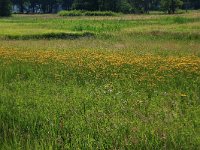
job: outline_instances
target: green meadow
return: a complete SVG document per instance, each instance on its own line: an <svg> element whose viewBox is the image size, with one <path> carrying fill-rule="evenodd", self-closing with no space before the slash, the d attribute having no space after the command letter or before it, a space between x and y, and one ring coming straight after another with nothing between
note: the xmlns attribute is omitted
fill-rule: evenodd
<svg viewBox="0 0 200 150"><path fill-rule="evenodd" d="M157 13L151 13L147 15L127 15L119 14L112 16L80 16L38 15L14 15L8 18L0 18L0 149L130 149L200 149L200 143L200 15L200 11L191 11L187 13L168 15Z"/></svg>

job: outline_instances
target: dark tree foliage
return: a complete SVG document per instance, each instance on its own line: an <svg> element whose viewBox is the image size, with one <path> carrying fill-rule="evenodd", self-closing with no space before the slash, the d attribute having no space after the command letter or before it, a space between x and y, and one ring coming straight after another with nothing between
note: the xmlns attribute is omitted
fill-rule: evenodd
<svg viewBox="0 0 200 150"><path fill-rule="evenodd" d="M11 14L11 5L10 0L0 0L0 16L10 16Z"/></svg>
<svg viewBox="0 0 200 150"><path fill-rule="evenodd" d="M200 9L200 0L187 0L188 2L188 7L194 9Z"/></svg>
<svg viewBox="0 0 200 150"><path fill-rule="evenodd" d="M128 13L149 13L150 10L162 10L169 13L175 13L177 8L180 8L188 10L189 9L200 9L200 0L11 0L13 5L19 6L18 7L20 12L23 13L39 13L37 12L44 13L53 13L59 10L58 8L66 10L76 9L79 10L100 11L110 11ZM0 0L1 1L9 1L7 0Z"/></svg>
<svg viewBox="0 0 200 150"><path fill-rule="evenodd" d="M67 10L71 10L72 8L73 0L63 0L62 3L63 9Z"/></svg>
<svg viewBox="0 0 200 150"><path fill-rule="evenodd" d="M168 14L174 14L177 8L179 8L183 5L183 1L179 0L161 0L161 6L162 10L168 12Z"/></svg>
<svg viewBox="0 0 200 150"><path fill-rule="evenodd" d="M97 10L99 9L98 0L74 0L73 5L73 9L88 10L92 11Z"/></svg>

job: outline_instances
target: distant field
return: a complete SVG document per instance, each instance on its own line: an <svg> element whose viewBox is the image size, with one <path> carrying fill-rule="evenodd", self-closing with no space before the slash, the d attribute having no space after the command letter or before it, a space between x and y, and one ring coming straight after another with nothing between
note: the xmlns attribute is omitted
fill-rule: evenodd
<svg viewBox="0 0 200 150"><path fill-rule="evenodd" d="M144 15L124 15L109 17L61 17L57 15L14 15L9 18L0 18L0 149L200 149L200 143L200 35L200 11L194 11L187 14L169 15L156 14Z"/></svg>

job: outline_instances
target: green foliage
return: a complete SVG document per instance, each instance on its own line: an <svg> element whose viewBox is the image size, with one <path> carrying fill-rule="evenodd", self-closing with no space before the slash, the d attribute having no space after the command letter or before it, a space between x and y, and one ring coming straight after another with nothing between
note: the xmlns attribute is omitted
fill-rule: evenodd
<svg viewBox="0 0 200 150"><path fill-rule="evenodd" d="M10 0L0 0L0 16L10 16L11 14L11 4Z"/></svg>
<svg viewBox="0 0 200 150"><path fill-rule="evenodd" d="M49 33L39 34L27 35L29 34L25 35L6 35L1 39L16 40L27 40L42 39L75 39L83 37L93 37L94 35L94 33L90 32L80 32L82 33L76 32L68 32L70 33L64 32L59 32L57 33Z"/></svg>
<svg viewBox="0 0 200 150"><path fill-rule="evenodd" d="M73 10L69 11L60 11L58 14L61 16L115 16L119 14L109 11L88 11L76 10Z"/></svg>
<svg viewBox="0 0 200 150"><path fill-rule="evenodd" d="M91 11L98 10L98 0L74 0L72 7L74 9L83 10L87 10Z"/></svg>
<svg viewBox="0 0 200 150"><path fill-rule="evenodd" d="M131 13L132 12L132 8L131 4L126 1L122 0L121 1L118 5L119 8L118 8L120 12L125 13Z"/></svg>
<svg viewBox="0 0 200 150"><path fill-rule="evenodd" d="M84 11L79 10L75 10L67 11L64 10L57 13L61 16L83 16L84 12Z"/></svg>
<svg viewBox="0 0 200 150"><path fill-rule="evenodd" d="M200 105L200 77L200 55L199 14L195 12L181 15L127 15L111 17L81 17L65 18L54 15L13 15L13 17L0 19L0 59L0 149L109 149L198 149L199 145ZM91 33L98 35L90 37ZM4 39L8 34L10 39Z"/></svg>
<svg viewBox="0 0 200 150"><path fill-rule="evenodd" d="M156 10L162 10L171 13L175 12L176 8L179 7L183 9L200 9L200 5L199 0L189 0L191 1L185 0L133 0L11 0L13 5L17 5L20 9L20 13L38 13L36 12L45 13L54 13L58 11L57 9L58 5L61 5L64 10L77 10L98 11L110 11L128 13L149 13L149 11ZM169 7L171 7L170 9L169 11Z"/></svg>
<svg viewBox="0 0 200 150"><path fill-rule="evenodd" d="M177 9L178 8L179 8L183 5L183 1L179 0L161 0L161 9L164 11L169 13L170 14L174 14Z"/></svg>
<svg viewBox="0 0 200 150"><path fill-rule="evenodd" d="M115 16L120 15L111 11L85 11L84 14L86 16Z"/></svg>
<svg viewBox="0 0 200 150"><path fill-rule="evenodd" d="M199 14L195 12L181 15L127 15L111 17L83 17L65 18L54 15L13 15L13 17L0 19L0 41L0 149L39 149L130 149L199 149L200 122L199 118L200 114L200 86L200 41L199 27L200 21ZM10 39L3 39L9 35Z"/></svg>
<svg viewBox="0 0 200 150"><path fill-rule="evenodd" d="M53 149L74 149L103 148L114 149L114 147L132 149L134 148L141 149L155 148L160 149L165 146L171 149L196 149L200 141L198 140L200 123L198 118L200 114L199 107L199 82L198 73L190 72L192 66L188 65L190 69L183 71L179 68L172 70L168 69L171 62L165 61L167 57L163 57L158 60L152 56L147 56L143 64L137 63L133 65L125 63L118 66L110 64L110 59L117 57L127 59L133 55L129 53L125 54L116 52L110 53L107 51L99 53L94 51L86 52L75 51L69 52L73 57L68 58L66 63L59 63L59 59L66 59L65 53L58 56L53 51L45 53L46 52L38 52L36 56L40 58L38 61L18 60L19 59L5 60L6 56L0 59L0 85L1 89L0 100L0 148L11 147L18 149L23 146L26 150L37 147L37 149L53 147ZM24 58L35 58L35 55L26 51ZM89 65L101 63L102 66L96 66L93 72ZM171 56L169 61L176 61L181 58ZM140 61L143 56L136 57L131 59ZM39 62L46 57L50 60ZM155 74L159 75L163 81L156 77ZM51 59L56 57L58 61ZM104 56L108 57L104 61ZM90 58L91 54L95 56ZM168 67L167 70L162 67ZM180 59L185 62L184 58ZM161 70L160 74L156 73ZM102 68L105 64L106 68Z"/></svg>

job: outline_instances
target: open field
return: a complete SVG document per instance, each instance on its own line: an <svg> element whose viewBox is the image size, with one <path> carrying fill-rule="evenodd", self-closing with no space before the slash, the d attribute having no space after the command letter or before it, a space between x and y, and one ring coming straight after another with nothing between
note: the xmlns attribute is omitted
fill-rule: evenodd
<svg viewBox="0 0 200 150"><path fill-rule="evenodd" d="M187 14L169 15L123 15L111 17L60 17L56 15L15 15L10 18L0 18L0 149L160 149L200 149L200 143L200 16L200 11L195 11Z"/></svg>

